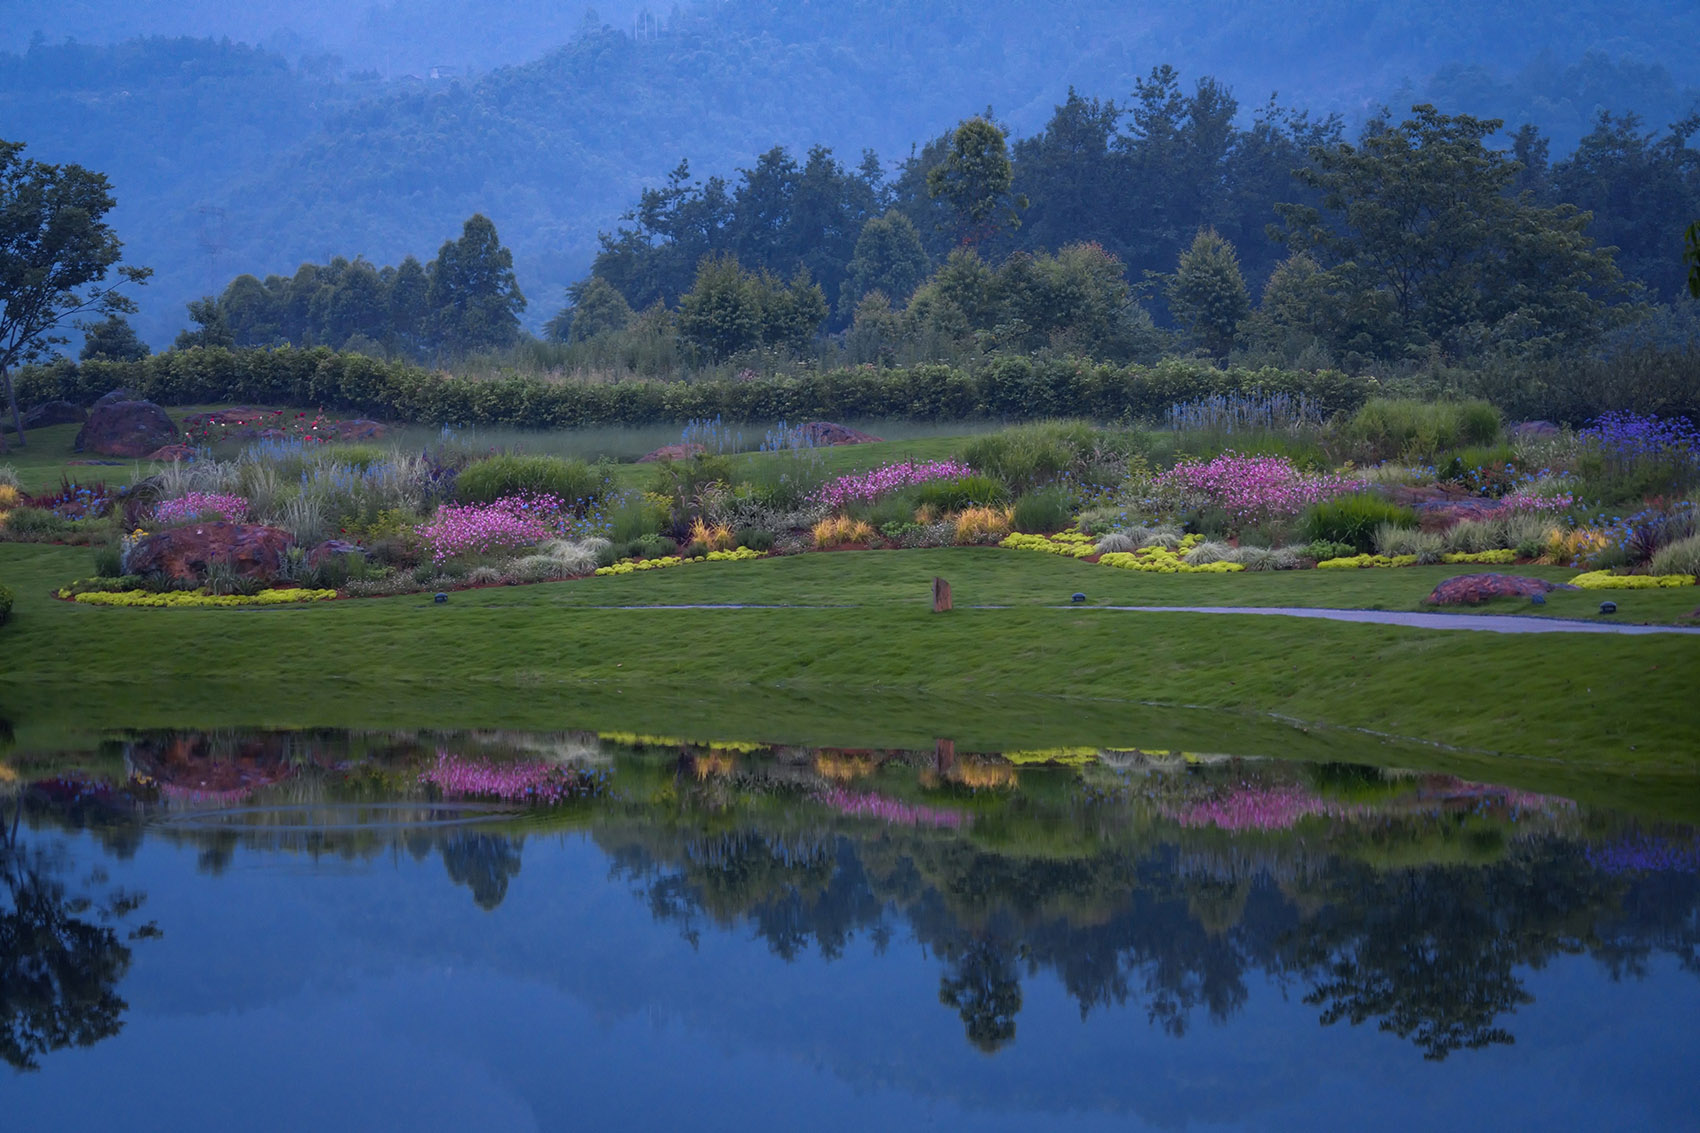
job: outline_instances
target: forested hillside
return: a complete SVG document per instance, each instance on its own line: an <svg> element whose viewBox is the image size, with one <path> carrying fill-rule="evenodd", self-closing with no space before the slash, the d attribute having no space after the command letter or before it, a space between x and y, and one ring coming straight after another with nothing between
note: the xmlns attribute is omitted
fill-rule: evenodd
<svg viewBox="0 0 1700 1133"><path fill-rule="evenodd" d="M1176 65L1185 97L1208 75L1233 99L1233 128L1253 133L1272 90L1293 114L1263 114L1279 143L1263 157L1271 174L1337 113L1348 138L1385 101L1400 115L1415 101L1538 125L1558 160L1591 128L1600 109L1643 115L1610 144L1647 151L1697 102L1700 67L1682 45L1700 41L1700 9L1672 1L1633 6L1483 4L1452 12L1330 1L1299 22L1283 4L1132 5L1101 0L1044 7L1018 3L705 3L647 18L632 4L606 4L599 19L527 1L475 18L465 0L434 0L431 19L407 19L399 6L259 5L226 14L210 5L175 5L176 16L116 3L26 4L8 24L16 54L0 56L0 137L28 142L36 159L80 162L110 175L120 205L113 217L133 259L157 270L136 326L156 346L184 326L184 305L242 273L292 275L299 264L360 256L380 265L427 258L475 212L490 216L512 253L534 331L559 307L562 287L587 273L604 233L684 159L694 181L718 174L730 182L778 145L803 167L817 145L850 172L874 149L883 177L900 185L903 158L990 105L1032 178L1072 86L1088 106L1133 108L1135 86L1163 62ZM1076 231L1025 181L1033 206L1020 239L1053 251L1069 240L1119 236ZM231 42L161 38L100 45L105 34L230 32L271 43L273 51ZM1255 245L1259 203L1234 238L1254 283L1277 257ZM1175 222L1149 264L1115 246L1134 272L1167 263L1192 234ZM453 77L430 78L435 63L453 66ZM1268 183L1259 202L1283 195Z"/></svg>

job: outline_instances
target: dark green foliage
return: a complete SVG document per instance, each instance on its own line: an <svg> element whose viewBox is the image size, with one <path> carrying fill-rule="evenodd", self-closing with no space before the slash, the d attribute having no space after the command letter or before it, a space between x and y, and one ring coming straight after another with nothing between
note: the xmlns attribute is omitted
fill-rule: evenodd
<svg viewBox="0 0 1700 1133"><path fill-rule="evenodd" d="M475 461L460 471L455 481L455 494L461 501L471 503L489 503L503 497L526 493L545 493L553 495L570 504L591 502L605 494L606 485L598 473L582 461L539 455L500 454Z"/></svg>
<svg viewBox="0 0 1700 1133"><path fill-rule="evenodd" d="M1376 528L1382 524L1413 528L1417 526L1417 517L1412 509L1395 504L1378 495L1366 492L1346 495L1313 505L1302 514L1299 525L1302 537L1314 543L1323 542L1349 545L1357 553L1373 552Z"/></svg>
<svg viewBox="0 0 1700 1133"><path fill-rule="evenodd" d="M1489 445L1498 439L1501 426L1500 411L1485 401L1447 402L1427 402L1410 399L1374 398L1364 404L1344 425L1341 435L1368 459L1432 460L1459 447Z"/></svg>
<svg viewBox="0 0 1700 1133"><path fill-rule="evenodd" d="M399 362L319 349L167 351L134 363L60 361L18 371L19 400L26 406L59 398L87 405L115 386L130 388L163 405L185 405L221 402L319 406L397 421L560 428L602 424L645 424L721 417L729 421L908 418L926 421L992 417L1023 419L1069 415L1101 420L1158 415L1172 404L1221 393L1303 394L1323 412L1353 411L1378 389L1374 378L1327 371L1309 373L1271 369L1217 368L1184 361L1167 361L1152 366L1095 364L1078 359L1001 358L974 371L932 363L888 371L841 369L756 381L573 383L510 375L488 380L458 377Z"/></svg>
<svg viewBox="0 0 1700 1133"><path fill-rule="evenodd" d="M1359 550L1355 545L1348 543L1339 543L1324 539L1315 541L1306 546L1303 551L1304 555L1319 562L1334 558L1347 557L1357 554Z"/></svg>
<svg viewBox="0 0 1700 1133"><path fill-rule="evenodd" d="M776 540L775 534L771 531L764 528L743 528L738 531L736 536L738 546L747 548L759 552L766 552L772 549Z"/></svg>
<svg viewBox="0 0 1700 1133"><path fill-rule="evenodd" d="M964 449L963 458L973 468L1006 484L1012 492L1022 494L1041 484L1055 480L1065 471L1083 462L1097 447L1097 435L1090 426L1079 422L1046 422L978 437Z"/></svg>
<svg viewBox="0 0 1700 1133"><path fill-rule="evenodd" d="M99 577L106 578L118 577L123 574L121 546L116 540L94 545L93 552L94 573Z"/></svg>
<svg viewBox="0 0 1700 1133"><path fill-rule="evenodd" d="M884 216L870 219L863 225L847 268L847 277L838 295L837 306L841 316L872 292L877 291L894 303L903 304L929 274L930 261L913 222L902 213L890 212Z"/></svg>
<svg viewBox="0 0 1700 1133"><path fill-rule="evenodd" d="M501 244L492 221L477 213L465 222L460 239L444 243L428 272L427 305L433 342L439 351L453 357L510 344L518 334L518 316L527 303L518 286L511 252ZM377 294L373 292L374 312Z"/></svg>
<svg viewBox="0 0 1700 1133"><path fill-rule="evenodd" d="M148 356L152 351L139 338L124 315L113 313L103 320L86 326L84 344L79 354L80 360L134 361Z"/></svg>
<svg viewBox="0 0 1700 1133"><path fill-rule="evenodd" d="M797 353L807 348L828 313L823 293L802 270L787 284L768 272L746 272L731 255L706 258L700 266L691 290L681 297L678 320L680 337L714 363L764 346L777 347Z"/></svg>
<svg viewBox="0 0 1700 1133"><path fill-rule="evenodd" d="M1007 502L1010 490L1000 481L987 475L972 475L950 480L932 481L917 487L908 494L916 507L929 507L939 514L961 511L967 507L996 505Z"/></svg>
<svg viewBox="0 0 1700 1133"><path fill-rule="evenodd" d="M863 520L876 528L881 528L889 524L904 524L912 521L915 506L908 493L902 493L866 503L853 504L846 509L851 518Z"/></svg>
<svg viewBox="0 0 1700 1133"><path fill-rule="evenodd" d="M4 585L0 583L0 625L4 625L9 619L14 603L14 597L12 591Z"/></svg>
<svg viewBox="0 0 1700 1133"><path fill-rule="evenodd" d="M685 545L678 553L681 558L697 558L707 555L711 549L708 544L700 540L694 540Z"/></svg>
<svg viewBox="0 0 1700 1133"><path fill-rule="evenodd" d="M959 243L970 246L995 236L1000 230L1020 227L1019 212L1028 202L1011 194L1013 171L1003 128L980 116L962 122L952 134L945 158L926 173L927 195L946 202L954 213L954 235Z"/></svg>
<svg viewBox="0 0 1700 1133"><path fill-rule="evenodd" d="M7 515L4 526L0 528L0 537L19 542L39 542L56 540L68 534L72 528L72 523L51 510L27 506L13 509Z"/></svg>
<svg viewBox="0 0 1700 1133"><path fill-rule="evenodd" d="M1249 313L1249 299L1235 249L1212 228L1201 228L1189 249L1180 256L1176 272L1169 282L1167 292L1171 310L1179 323L1188 329L1194 340L1216 358L1225 359L1233 345L1239 326Z"/></svg>
<svg viewBox="0 0 1700 1133"><path fill-rule="evenodd" d="M1059 489L1052 488L1036 491L1019 497L1014 504L1012 524L1017 532L1043 534L1057 532L1069 526L1072 514L1068 496Z"/></svg>

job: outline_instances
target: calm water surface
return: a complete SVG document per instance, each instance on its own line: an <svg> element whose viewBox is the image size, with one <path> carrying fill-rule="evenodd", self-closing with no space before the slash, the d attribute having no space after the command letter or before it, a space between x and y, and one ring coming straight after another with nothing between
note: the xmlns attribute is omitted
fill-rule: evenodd
<svg viewBox="0 0 1700 1133"><path fill-rule="evenodd" d="M73 750L0 753L0 1114L12 1129L1107 1128L1691 1128L1700 1094L1700 840L1680 799L1656 819L1445 775L1142 751L847 751L580 733L172 733L102 735Z"/></svg>

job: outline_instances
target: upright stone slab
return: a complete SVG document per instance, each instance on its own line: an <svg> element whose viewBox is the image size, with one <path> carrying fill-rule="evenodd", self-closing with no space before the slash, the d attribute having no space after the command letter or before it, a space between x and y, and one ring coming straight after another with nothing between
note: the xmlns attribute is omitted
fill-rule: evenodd
<svg viewBox="0 0 1700 1133"><path fill-rule="evenodd" d="M933 612L937 613L950 611L953 607L951 587L947 581L939 577L935 577L933 581Z"/></svg>

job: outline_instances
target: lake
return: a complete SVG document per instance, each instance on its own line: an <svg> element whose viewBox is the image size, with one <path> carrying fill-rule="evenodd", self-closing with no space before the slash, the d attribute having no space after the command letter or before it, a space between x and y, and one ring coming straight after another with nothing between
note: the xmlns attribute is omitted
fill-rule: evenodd
<svg viewBox="0 0 1700 1133"><path fill-rule="evenodd" d="M268 731L96 731L46 749L0 746L0 1099L7 1126L20 1129L580 1128L939 1129L1688 1127L1700 1099L1700 839L1691 795L1616 806L1427 770L1128 748L869 750L597 732Z"/></svg>

